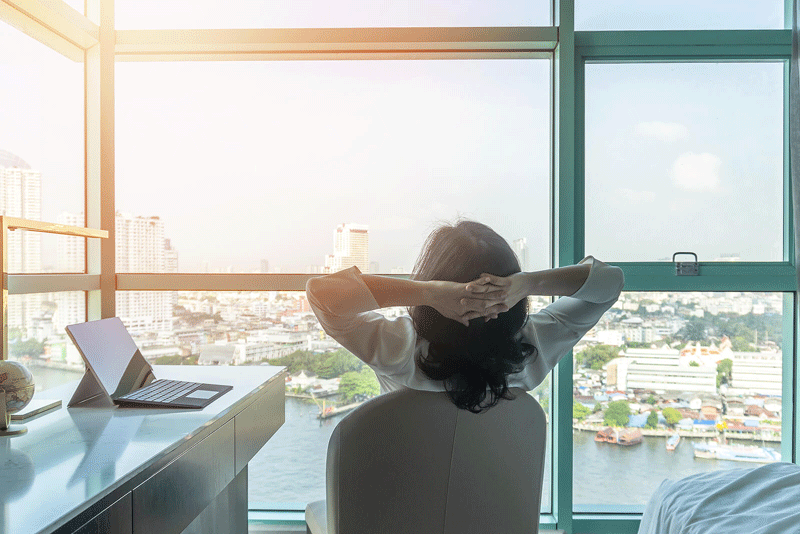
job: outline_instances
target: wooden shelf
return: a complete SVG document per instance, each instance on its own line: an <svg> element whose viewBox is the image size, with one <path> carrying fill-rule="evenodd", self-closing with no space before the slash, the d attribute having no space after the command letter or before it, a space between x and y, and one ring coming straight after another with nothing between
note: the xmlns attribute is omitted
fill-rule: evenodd
<svg viewBox="0 0 800 534"><path fill-rule="evenodd" d="M12 230L24 230L55 234L61 235L94 238L108 238L108 230L103 230L37 221L5 216L0 216L0 225L5 229Z"/></svg>

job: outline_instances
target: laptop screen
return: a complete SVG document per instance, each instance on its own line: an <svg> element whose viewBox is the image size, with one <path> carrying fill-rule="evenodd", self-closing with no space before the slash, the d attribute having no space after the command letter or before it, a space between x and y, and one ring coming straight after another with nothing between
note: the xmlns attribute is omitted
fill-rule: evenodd
<svg viewBox="0 0 800 534"><path fill-rule="evenodd" d="M152 368L144 358L122 322L118 317L66 326L66 330L82 355L86 364L94 373L108 394L114 399L135 390L152 381Z"/></svg>

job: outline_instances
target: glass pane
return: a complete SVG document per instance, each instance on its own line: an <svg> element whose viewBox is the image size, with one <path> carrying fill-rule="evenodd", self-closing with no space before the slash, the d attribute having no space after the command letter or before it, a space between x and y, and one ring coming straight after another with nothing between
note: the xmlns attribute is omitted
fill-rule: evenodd
<svg viewBox="0 0 800 534"><path fill-rule="evenodd" d="M437 26L546 26L551 24L551 0L497 0L490 2L478 0L463 0L459 2L443 2L435 0L394 0L390 2L375 2L371 0L238 0L231 2L216 0L117 0L115 4L116 29L247 28L424 27Z"/></svg>
<svg viewBox="0 0 800 534"><path fill-rule="evenodd" d="M57 223L62 211L80 212L83 208L84 192L84 79L83 64L73 62L5 23L0 21L0 81L0 102L7 104L0 106L0 214ZM9 239L9 272L33 273L59 271L84 272L84 260L66 266L56 254L61 247L70 247L65 239L38 233L11 232Z"/></svg>
<svg viewBox="0 0 800 534"><path fill-rule="evenodd" d="M84 366L80 355L65 332L65 326L85 321L85 291L19 295L9 295L8 302L9 350L9 359L23 363L33 375L37 392L69 382L79 380L84 373Z"/></svg>
<svg viewBox="0 0 800 534"><path fill-rule="evenodd" d="M146 359L154 364L175 365L258 365L262 363L287 366L292 379L286 386L285 423L249 464L249 499L252 507L274 506L278 503L289 503L302 509L309 502L325 498L325 466L327 446L331 433L346 411L320 419L319 414L331 408L357 405L370 395L378 394L380 390L373 372L322 331L303 292L137 292L141 298L130 307L132 317L158 317L164 309L164 299L173 299L170 329L145 328L118 312ZM548 439L542 509L549 513L551 506L550 475L550 437ZM549 414L551 389L549 377L532 393ZM384 309L386 316L399 316L406 312L400 308ZM129 296L134 292L117 292L118 307ZM352 381L348 390L342 387L342 379Z"/></svg>
<svg viewBox="0 0 800 534"><path fill-rule="evenodd" d="M652 64L586 64L586 128L585 157L586 195L586 251L610 261L670 261L675 251L694 251L701 261L781 261L783 257L783 63L707 63L673 64L658 63Z"/></svg>
<svg viewBox="0 0 800 534"><path fill-rule="evenodd" d="M575 0L575 30L691 30L714 29L784 29L784 0L778 0L617 0Z"/></svg>
<svg viewBox="0 0 800 534"><path fill-rule="evenodd" d="M793 332L783 332L783 293L625 293L575 348L574 435L574 502L576 510L587 511L600 505L644 505L664 479L674 479L712 470L742 468L781 460L782 371L784 336L791 340ZM673 451L667 447L675 434L681 436ZM618 491L622 488L635 488L635 491Z"/></svg>
<svg viewBox="0 0 800 534"><path fill-rule="evenodd" d="M357 261L371 272L409 272L424 241L437 222L463 216L489 224L527 257L527 269L549 267L550 99L549 60L408 61L120 63L116 68L116 128L117 268L118 272L302 272L319 273L328 265L337 268ZM343 245L342 234L361 244L357 254ZM166 238L174 261L167 260Z"/></svg>

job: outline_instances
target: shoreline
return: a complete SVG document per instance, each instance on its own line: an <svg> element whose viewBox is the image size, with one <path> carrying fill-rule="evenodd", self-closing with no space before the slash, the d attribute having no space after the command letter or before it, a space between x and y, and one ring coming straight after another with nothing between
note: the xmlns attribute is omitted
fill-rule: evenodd
<svg viewBox="0 0 800 534"><path fill-rule="evenodd" d="M310 395L293 393L288 392L285 392L285 397L297 398L304 399L313 399L315 398Z"/></svg>
<svg viewBox="0 0 800 534"><path fill-rule="evenodd" d="M701 439L716 438L721 434L727 439L758 442L759 441L780 443L782 439L778 436L769 436L767 437L757 436L751 433L747 434L727 432L709 431L696 431L660 429L649 429L639 428L643 436L652 437L667 437L677 432L683 438L696 438ZM598 432L608 425L583 424L581 423L573 423L573 430L577 430L589 432Z"/></svg>
<svg viewBox="0 0 800 534"><path fill-rule="evenodd" d="M72 364L64 362L54 362L43 360L29 359L31 360L16 360L20 363L31 368L40 368L55 369L83 374L85 370L84 366L79 364Z"/></svg>

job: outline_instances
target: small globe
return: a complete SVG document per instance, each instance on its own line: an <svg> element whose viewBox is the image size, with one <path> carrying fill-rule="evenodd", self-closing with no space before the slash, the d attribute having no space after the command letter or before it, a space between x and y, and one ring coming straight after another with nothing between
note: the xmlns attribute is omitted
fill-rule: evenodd
<svg viewBox="0 0 800 534"><path fill-rule="evenodd" d="M32 375L24 366L14 361L0 360L0 390L5 391L6 410L8 414L17 412L25 407L33 397L35 384Z"/></svg>

